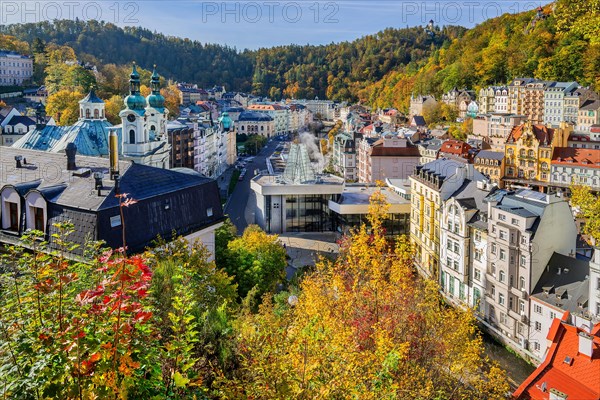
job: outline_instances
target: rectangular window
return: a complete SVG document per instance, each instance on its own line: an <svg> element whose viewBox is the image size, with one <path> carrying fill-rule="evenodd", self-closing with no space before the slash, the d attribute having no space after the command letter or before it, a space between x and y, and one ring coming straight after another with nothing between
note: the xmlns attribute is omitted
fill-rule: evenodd
<svg viewBox="0 0 600 400"><path fill-rule="evenodd" d="M536 321L535 324L535 330L537 331L541 331L541 323L538 321Z"/></svg>
<svg viewBox="0 0 600 400"><path fill-rule="evenodd" d="M34 218L34 229L40 231L45 232L44 216L44 212L43 208L36 207L32 207L32 210Z"/></svg>
<svg viewBox="0 0 600 400"><path fill-rule="evenodd" d="M481 242L481 233L478 231L476 231L475 234L475 241L479 242L480 240Z"/></svg>
<svg viewBox="0 0 600 400"><path fill-rule="evenodd" d="M523 301L519 301L519 309L520 313L524 313L525 311L525 302Z"/></svg>
<svg viewBox="0 0 600 400"><path fill-rule="evenodd" d="M498 302L500 305L504 305L505 303L505 298L504 294L500 293L498 298Z"/></svg>
<svg viewBox="0 0 600 400"><path fill-rule="evenodd" d="M500 230L499 233L499 238L502 240L506 240L506 232L504 230Z"/></svg>
<svg viewBox="0 0 600 400"><path fill-rule="evenodd" d="M525 267L526 265L526 257L522 255L521 257L520 255L520 265L521 267Z"/></svg>
<svg viewBox="0 0 600 400"><path fill-rule="evenodd" d="M519 289L521 290L525 290L525 279L524 277L520 277L519 282Z"/></svg>
<svg viewBox="0 0 600 400"><path fill-rule="evenodd" d="M494 254L496 254L497 248L496 244L492 243L491 249L491 253Z"/></svg>
<svg viewBox="0 0 600 400"><path fill-rule="evenodd" d="M475 268L474 271L474 278L476 281L480 281L481 279L481 273L479 269Z"/></svg>
<svg viewBox="0 0 600 400"><path fill-rule="evenodd" d="M459 254L459 246L458 242L454 242L454 252L458 254Z"/></svg>
<svg viewBox="0 0 600 400"><path fill-rule="evenodd" d="M540 351L541 347L540 343L537 341L534 342L534 347L535 351Z"/></svg>
<svg viewBox="0 0 600 400"><path fill-rule="evenodd" d="M506 216L504 214L500 214L499 212L498 217L498 218L500 221L504 221L506 220Z"/></svg>
<svg viewBox="0 0 600 400"><path fill-rule="evenodd" d="M550 314L550 319L553 320L556 318L556 313L551 311Z"/></svg>
<svg viewBox="0 0 600 400"><path fill-rule="evenodd" d="M9 220L10 224L9 226L9 230L14 231L18 231L19 216L18 215L18 207L17 203L8 202L9 208Z"/></svg>
<svg viewBox="0 0 600 400"><path fill-rule="evenodd" d="M542 314L542 307L539 305L535 304L534 307L534 312L538 314Z"/></svg>
<svg viewBox="0 0 600 400"><path fill-rule="evenodd" d="M506 260L506 253L504 249L501 249L500 252L499 259L503 261Z"/></svg>
<svg viewBox="0 0 600 400"><path fill-rule="evenodd" d="M517 225L518 226L519 224L519 220L515 218L512 218L511 222L513 225Z"/></svg>

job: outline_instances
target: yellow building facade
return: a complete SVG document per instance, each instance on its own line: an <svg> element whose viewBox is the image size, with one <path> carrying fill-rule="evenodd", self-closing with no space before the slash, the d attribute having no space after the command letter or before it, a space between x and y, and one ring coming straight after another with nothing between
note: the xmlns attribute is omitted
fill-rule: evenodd
<svg viewBox="0 0 600 400"><path fill-rule="evenodd" d="M504 181L508 184L524 184L538 187L541 189L549 185L552 155L555 147L567 147L568 139L573 130L572 126L562 122L559 128L553 128L543 125L534 125L530 121L513 128L505 144L505 154Z"/></svg>

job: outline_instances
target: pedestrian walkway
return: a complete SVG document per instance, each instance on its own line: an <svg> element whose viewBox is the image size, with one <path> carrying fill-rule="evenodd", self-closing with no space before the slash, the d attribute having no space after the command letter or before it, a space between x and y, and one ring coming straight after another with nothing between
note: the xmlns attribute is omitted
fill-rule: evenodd
<svg viewBox="0 0 600 400"><path fill-rule="evenodd" d="M287 253L290 258L286 272L287 278L290 279L301 269L306 266L314 266L320 257L327 256L336 257L339 252L339 246L337 242L338 235L333 232L325 232L323 233L285 233L279 235L279 241L285 246Z"/></svg>

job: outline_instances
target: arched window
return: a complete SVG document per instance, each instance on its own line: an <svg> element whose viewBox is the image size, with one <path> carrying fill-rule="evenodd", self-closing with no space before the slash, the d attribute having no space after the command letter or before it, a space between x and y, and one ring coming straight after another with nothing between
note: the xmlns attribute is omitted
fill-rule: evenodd
<svg viewBox="0 0 600 400"><path fill-rule="evenodd" d="M264 126L261 126L261 131L264 131Z"/></svg>
<svg viewBox="0 0 600 400"><path fill-rule="evenodd" d="M525 149L521 149L519 154L520 154L521 157L525 157L526 153Z"/></svg>
<svg viewBox="0 0 600 400"><path fill-rule="evenodd" d="M534 152L533 150L529 150L528 152L528 156L530 157L534 157Z"/></svg>
<svg viewBox="0 0 600 400"><path fill-rule="evenodd" d="M155 131L156 131L155 125L151 125L150 130Z"/></svg>
<svg viewBox="0 0 600 400"><path fill-rule="evenodd" d="M131 144L135 144L135 132L132 128L129 132L129 141Z"/></svg>
<svg viewBox="0 0 600 400"><path fill-rule="evenodd" d="M94 111L94 119L99 119L99 111L100 110L96 109Z"/></svg>
<svg viewBox="0 0 600 400"><path fill-rule="evenodd" d="M87 120L88 119L89 119L91 115L90 113L90 109L88 108L86 108L85 112Z"/></svg>

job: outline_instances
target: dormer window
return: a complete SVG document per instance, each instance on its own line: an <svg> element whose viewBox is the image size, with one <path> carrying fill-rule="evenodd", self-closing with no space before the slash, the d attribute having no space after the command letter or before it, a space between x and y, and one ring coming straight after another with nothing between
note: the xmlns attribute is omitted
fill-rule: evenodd
<svg viewBox="0 0 600 400"><path fill-rule="evenodd" d="M19 231L21 198L15 190L11 188L7 188L2 191L1 197L2 201L2 211L1 215L2 229L17 232Z"/></svg>
<svg viewBox="0 0 600 400"><path fill-rule="evenodd" d="M26 208L26 221L27 229L36 230L43 232L46 232L47 218L47 205L46 201L39 192L33 191L27 194L25 202Z"/></svg>

